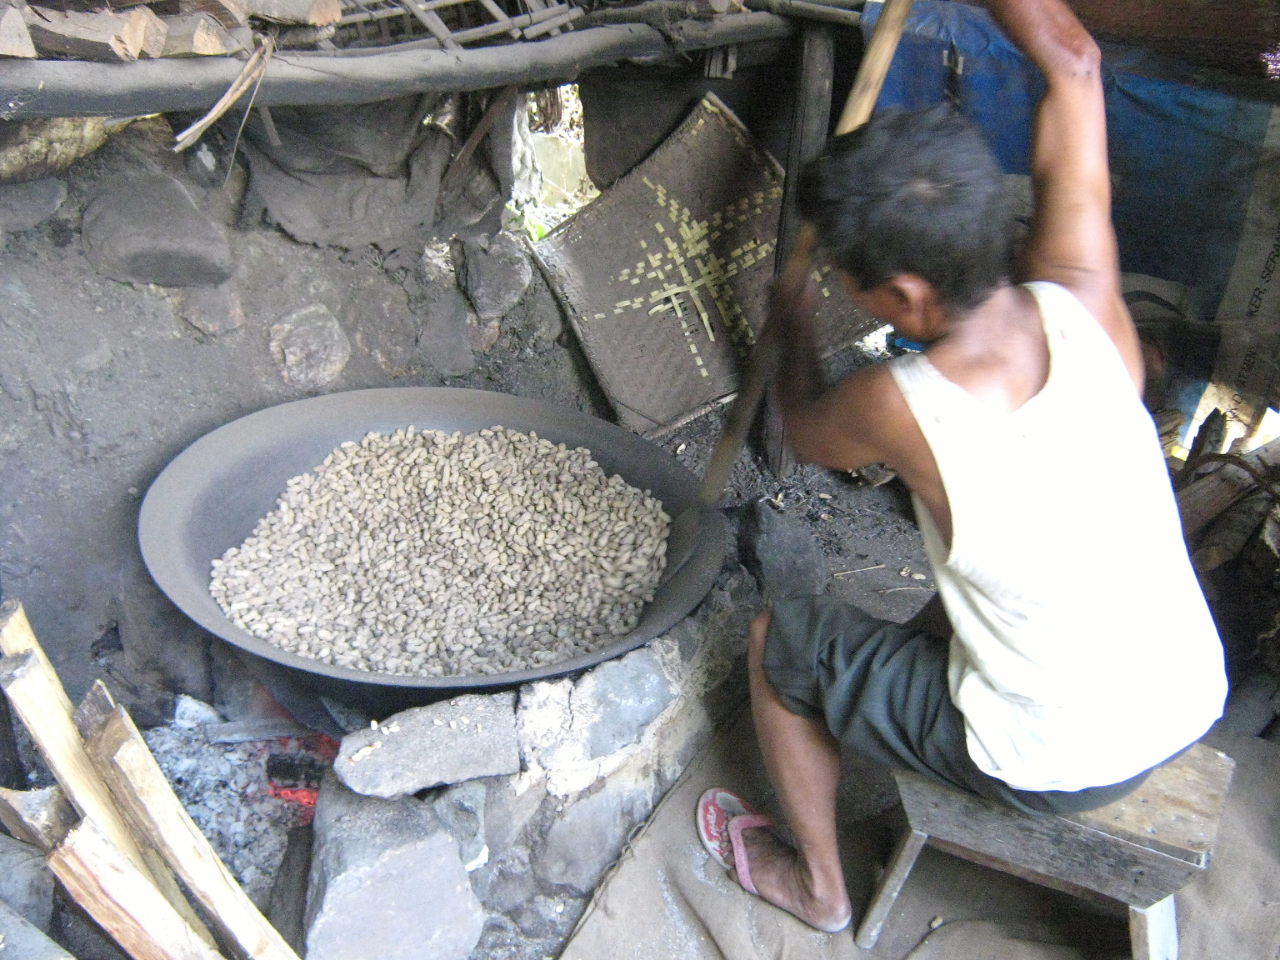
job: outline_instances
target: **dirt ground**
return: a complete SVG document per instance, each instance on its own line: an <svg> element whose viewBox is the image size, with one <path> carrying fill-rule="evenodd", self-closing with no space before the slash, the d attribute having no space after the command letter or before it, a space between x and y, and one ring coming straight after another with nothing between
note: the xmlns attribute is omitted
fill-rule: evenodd
<svg viewBox="0 0 1280 960"><path fill-rule="evenodd" d="M164 148L163 133L139 124L63 174L69 195L52 219L31 230L5 236L0 261L0 580L5 596L20 599L75 699L100 671L91 649L117 622L122 578L140 562L135 531L140 500L159 471L186 446L215 427L256 410L309 395L285 382L269 354L267 330L275 320L309 303L324 303L338 319L352 343L351 360L324 393L387 386L459 386L534 397L608 416L608 411L548 289L537 275L524 300L502 322L502 336L466 377L442 378L416 351L418 278L413 270L387 271L380 257L301 245L266 224L228 230L237 265L235 281L247 322L223 336L211 337L181 319L181 291L109 280L96 273L83 253L79 223L85 203L109 176L144 168L180 177L215 218L234 225L238 214L233 195L210 186ZM830 559L836 591L879 615L903 620L929 597L933 581L909 578L928 571L905 492L896 484L873 489L861 481L805 467L779 484L749 455L738 463L727 507L764 497L811 528ZM691 423L660 443L699 474L721 429L716 416Z"/></svg>

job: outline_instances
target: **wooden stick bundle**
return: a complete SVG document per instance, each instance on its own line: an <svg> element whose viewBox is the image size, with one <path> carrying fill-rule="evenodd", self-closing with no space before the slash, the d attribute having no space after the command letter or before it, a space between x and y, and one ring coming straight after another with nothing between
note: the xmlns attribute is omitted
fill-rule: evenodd
<svg viewBox="0 0 1280 960"><path fill-rule="evenodd" d="M14 834L47 850L51 869L74 898L136 960L222 960L215 941L184 896L173 874L178 874L238 956L256 960L298 960L294 952L255 907L184 810L130 718L99 680L77 710L73 708L18 603L10 600L0 606L0 685L61 786L47 791L0 791L0 819Z"/></svg>

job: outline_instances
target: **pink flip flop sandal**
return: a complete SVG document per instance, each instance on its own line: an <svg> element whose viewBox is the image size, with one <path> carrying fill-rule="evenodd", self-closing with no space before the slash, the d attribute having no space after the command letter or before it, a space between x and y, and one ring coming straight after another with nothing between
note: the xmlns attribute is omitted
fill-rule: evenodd
<svg viewBox="0 0 1280 960"><path fill-rule="evenodd" d="M697 806L696 819L699 836L703 845L712 859L728 871L735 872L739 884L749 893L760 896L751 877L750 866L742 836L745 830L756 828L772 828L775 822L768 816L758 813L737 795L719 788L711 788L702 795ZM826 933L838 933L847 928L853 918L851 914L829 925L810 925Z"/></svg>
<svg viewBox="0 0 1280 960"><path fill-rule="evenodd" d="M750 893L759 895L751 879L749 864L741 834L746 829L773 826L771 818L757 812L735 794L719 788L711 788L703 794L697 806L697 825L700 839L710 856L722 867L736 872L739 883Z"/></svg>

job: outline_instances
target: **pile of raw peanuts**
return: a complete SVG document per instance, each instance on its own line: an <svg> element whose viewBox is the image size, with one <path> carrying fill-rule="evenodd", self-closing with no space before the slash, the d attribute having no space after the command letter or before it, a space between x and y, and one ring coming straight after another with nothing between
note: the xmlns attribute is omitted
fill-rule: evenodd
<svg viewBox="0 0 1280 960"><path fill-rule="evenodd" d="M485 675L535 668L590 652L631 631L658 584L665 562L668 518L659 501L615 476L607 477L586 448L572 449L498 426L468 435L402 429L387 437L376 433L338 447L312 472L291 479L275 510L260 521L246 542L214 561L210 592L234 624L289 652L360 670L420 676Z"/></svg>

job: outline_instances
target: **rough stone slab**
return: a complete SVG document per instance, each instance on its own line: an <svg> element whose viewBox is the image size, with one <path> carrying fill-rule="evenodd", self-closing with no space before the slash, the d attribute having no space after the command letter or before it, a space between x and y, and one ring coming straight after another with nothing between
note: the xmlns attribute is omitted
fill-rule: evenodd
<svg viewBox="0 0 1280 960"><path fill-rule="evenodd" d="M488 779L485 812L485 838L492 857L501 856L517 841L537 812L543 800L547 795L546 775L534 775L532 771L511 777Z"/></svg>
<svg viewBox="0 0 1280 960"><path fill-rule="evenodd" d="M465 960L478 941L484 924L484 910L472 890L454 839L441 825L429 805L410 797L392 801L355 795L330 774L323 782L316 806L314 846L306 919L308 960L351 960L375 955L381 960Z"/></svg>
<svg viewBox="0 0 1280 960"><path fill-rule="evenodd" d="M54 878L40 849L0 834L0 900L28 922L41 931L48 931L52 914Z"/></svg>
<svg viewBox="0 0 1280 960"><path fill-rule="evenodd" d="M76 960L73 956L59 946L38 928L4 903L0 903L0 942L5 960Z"/></svg>
<svg viewBox="0 0 1280 960"><path fill-rule="evenodd" d="M31 229L41 224L56 212L66 198L67 190L62 181L52 178L0 186L0 229L6 232L18 232Z"/></svg>
<svg viewBox="0 0 1280 960"><path fill-rule="evenodd" d="M484 777L512 774L519 771L519 751L515 728L514 693L490 695L469 695L395 714L374 729L358 731L345 737L333 769L345 784L357 793L386 798L405 796L430 787Z"/></svg>
<svg viewBox="0 0 1280 960"><path fill-rule="evenodd" d="M443 826L459 844L460 856L468 873L484 865L489 860L489 849L486 842L486 806L487 786L483 780L471 780L445 789L431 801L433 809Z"/></svg>
<svg viewBox="0 0 1280 960"><path fill-rule="evenodd" d="M199 286L184 289L179 299L179 309L182 319L204 333L215 337L239 328L244 324L246 318L238 295L231 283L225 283L217 286Z"/></svg>
<svg viewBox="0 0 1280 960"><path fill-rule="evenodd" d="M596 793L569 806L556 818L546 836L546 845L541 855L534 860L534 871L543 882L566 887L580 894L589 893L612 862L618 857L631 830L649 814L652 808L652 798L649 790L622 778L609 781Z"/></svg>
<svg viewBox="0 0 1280 960"><path fill-rule="evenodd" d="M767 602L771 604L795 596L823 594L830 577L830 568L820 546L809 531L799 522L780 513L763 502L753 504L744 521L740 545L744 565L755 575Z"/></svg>
<svg viewBox="0 0 1280 960"><path fill-rule="evenodd" d="M467 322L467 305L465 297L450 278L450 283L428 288L428 302L419 328L417 350L419 356L442 376L450 377L465 375L475 368L475 361L469 335L470 328Z"/></svg>
<svg viewBox="0 0 1280 960"><path fill-rule="evenodd" d="M578 681L573 694L573 707L575 714L582 710L589 711L595 718L587 731L587 755L592 758L602 757L639 741L648 725L675 699L678 691L651 649L643 648L619 659L605 662Z"/></svg>
<svg viewBox="0 0 1280 960"><path fill-rule="evenodd" d="M521 689L517 723L522 754L527 762L553 772L611 755L641 740L646 729L676 697L679 691L650 646L596 667L578 680L531 684Z"/></svg>
<svg viewBox="0 0 1280 960"><path fill-rule="evenodd" d="M270 350L285 380L292 385L305 389L318 388L331 382L340 375L350 357L351 351L350 343L340 324L327 307L322 304L311 304L286 316L270 328Z"/></svg>
<svg viewBox="0 0 1280 960"><path fill-rule="evenodd" d="M113 279L177 287L221 284L231 277L233 267L232 256L223 228L201 211L182 184L161 174L115 178L103 184L87 205L83 215L82 234L87 258L100 273Z"/></svg>
<svg viewBox="0 0 1280 960"><path fill-rule="evenodd" d="M532 279L532 266L529 258L519 241L509 233L501 232L491 237L464 241L461 245L463 255L457 269L458 279L480 318L485 321L500 319L520 301Z"/></svg>

